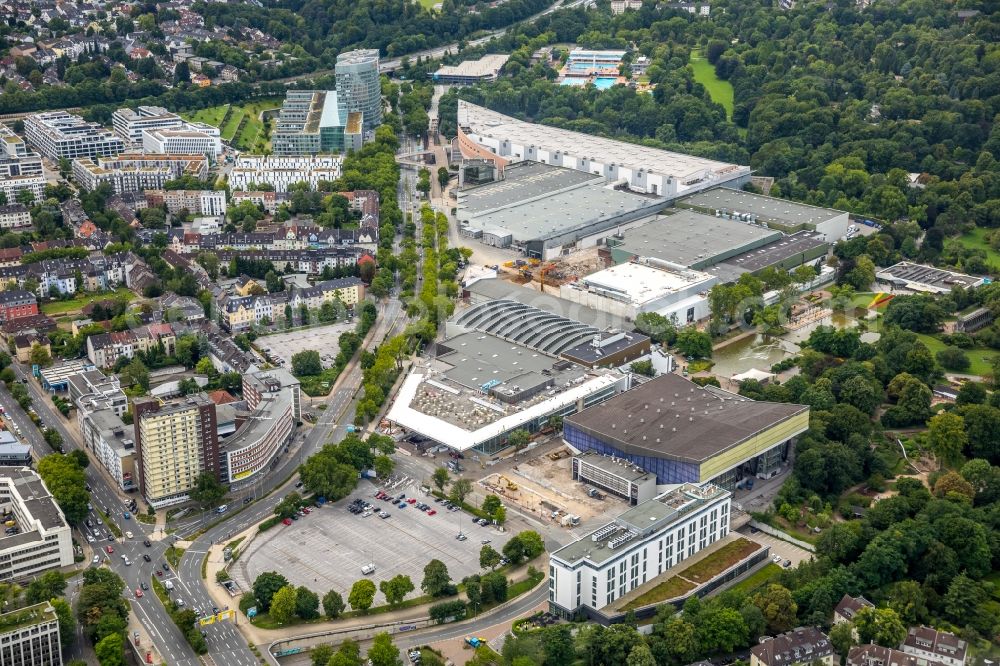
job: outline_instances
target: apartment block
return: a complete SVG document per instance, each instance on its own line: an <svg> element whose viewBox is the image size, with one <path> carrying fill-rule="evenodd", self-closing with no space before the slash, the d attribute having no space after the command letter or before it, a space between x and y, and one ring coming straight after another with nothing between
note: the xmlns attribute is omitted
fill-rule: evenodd
<svg viewBox="0 0 1000 666"><path fill-rule="evenodd" d="M234 190L250 190L260 184L269 184L279 193L287 192L291 184L305 182L313 189L317 189L320 181L335 181L341 176L342 157L335 155L309 155L296 157L284 156L239 156L230 174L229 186Z"/></svg>
<svg viewBox="0 0 1000 666"><path fill-rule="evenodd" d="M136 153L124 153L115 158L105 158L96 162L89 158L80 158L73 161L72 168L74 179L84 190L91 191L106 183L111 186L115 194L120 194L150 190L162 190L167 182L185 175L190 175L204 180L208 173L208 161L204 155L193 154L175 155Z"/></svg>
<svg viewBox="0 0 1000 666"><path fill-rule="evenodd" d="M84 121L81 117L62 111L52 111L32 115L25 118L24 123L26 140L43 155L57 161L62 158L73 159L117 155L125 150L125 143L120 137L96 124Z"/></svg>
<svg viewBox="0 0 1000 666"><path fill-rule="evenodd" d="M202 392L171 402L164 402L154 398L140 398L133 403L135 441L140 491L150 504L158 508L184 501L200 473L207 472L220 479L219 448L215 404Z"/></svg>
<svg viewBox="0 0 1000 666"><path fill-rule="evenodd" d="M38 153L29 151L25 141L4 125L0 124L0 190L6 197L8 203L15 203L19 192L23 190L30 191L36 200L42 198L44 192L45 180L41 157Z"/></svg>
<svg viewBox="0 0 1000 666"><path fill-rule="evenodd" d="M268 213L273 215L276 212L278 203L276 193L269 191L253 191L251 192L237 191L232 193L232 202L235 207L246 201L248 201L261 208Z"/></svg>
<svg viewBox="0 0 1000 666"><path fill-rule="evenodd" d="M767 637L751 649L751 666L792 666L803 665L816 666L820 664L827 666L833 666L837 656L829 639L823 632L813 627L803 627L772 637Z"/></svg>
<svg viewBox="0 0 1000 666"><path fill-rule="evenodd" d="M29 209L23 204L16 203L0 206L0 229L16 230L26 228L31 226L32 222Z"/></svg>
<svg viewBox="0 0 1000 666"><path fill-rule="evenodd" d="M289 302L293 308L298 308L304 305L311 309L317 309L327 302L332 302L338 299L350 308L364 300L364 284L359 278L350 277L341 279L328 280L307 288L299 288L295 289Z"/></svg>
<svg viewBox="0 0 1000 666"><path fill-rule="evenodd" d="M39 314L37 299L35 295L27 291L16 289L0 292L0 322L4 322L19 318L33 316Z"/></svg>
<svg viewBox="0 0 1000 666"><path fill-rule="evenodd" d="M62 511L37 473L26 467L0 467L0 508L8 517L8 522L13 520L18 533L0 537L0 582L22 581L49 570L71 565L74 561L71 532Z"/></svg>
<svg viewBox="0 0 1000 666"><path fill-rule="evenodd" d="M58 616L49 601L1 614L0 616L0 664L14 666L62 666L61 649Z"/></svg>
<svg viewBox="0 0 1000 666"><path fill-rule="evenodd" d="M226 214L227 205L224 191L206 190L153 190L145 192L145 197L148 205L153 206L165 205L168 212L172 214L176 214L185 209L193 215L202 216L222 216Z"/></svg>

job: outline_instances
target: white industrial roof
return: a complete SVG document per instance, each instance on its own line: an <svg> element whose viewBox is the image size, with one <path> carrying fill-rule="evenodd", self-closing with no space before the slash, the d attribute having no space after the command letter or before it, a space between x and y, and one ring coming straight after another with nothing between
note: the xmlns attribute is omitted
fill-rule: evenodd
<svg viewBox="0 0 1000 666"><path fill-rule="evenodd" d="M695 270L676 271L658 268L640 263L629 262L613 266L589 275L580 281L585 288L592 287L617 293L635 305L640 305L684 290L695 285L715 280L715 276Z"/></svg>
<svg viewBox="0 0 1000 666"><path fill-rule="evenodd" d="M737 174L740 170L749 173L749 168L685 154L668 151L548 126L525 122L459 99L458 108L458 124L469 129L472 134L508 140L524 145L552 151L556 150L602 162L617 164L636 169L643 168L658 174L674 176L682 181L700 177L707 172L718 174Z"/></svg>
<svg viewBox="0 0 1000 666"><path fill-rule="evenodd" d="M482 77L495 75L508 62L510 54L487 54L476 60L467 60L457 65L444 65L436 71L436 76L455 76Z"/></svg>

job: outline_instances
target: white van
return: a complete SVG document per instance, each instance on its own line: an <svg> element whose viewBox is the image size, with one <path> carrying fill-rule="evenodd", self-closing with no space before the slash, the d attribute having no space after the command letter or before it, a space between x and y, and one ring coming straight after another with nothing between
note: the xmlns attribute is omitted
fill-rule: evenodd
<svg viewBox="0 0 1000 666"><path fill-rule="evenodd" d="M363 575L369 575L373 573L377 569L373 563L365 564L361 569Z"/></svg>
<svg viewBox="0 0 1000 666"><path fill-rule="evenodd" d="M217 507L216 512L220 514L225 513L228 509L228 505L224 504Z"/></svg>

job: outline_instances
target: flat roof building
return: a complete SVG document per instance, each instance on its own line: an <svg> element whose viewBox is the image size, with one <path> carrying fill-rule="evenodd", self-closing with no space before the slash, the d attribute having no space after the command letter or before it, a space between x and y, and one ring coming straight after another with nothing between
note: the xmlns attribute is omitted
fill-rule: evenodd
<svg viewBox="0 0 1000 666"><path fill-rule="evenodd" d="M140 490L150 505L158 508L184 501L200 473L207 472L220 479L219 447L214 403L203 392L172 402L164 402L154 398L140 398L133 402L133 417Z"/></svg>
<svg viewBox="0 0 1000 666"><path fill-rule="evenodd" d="M881 269L876 272L876 282L888 285L893 288L925 293L940 294L949 294L954 287L959 286L968 289L980 286L987 281L983 278L964 274L934 267L906 262L901 262L887 268Z"/></svg>
<svg viewBox="0 0 1000 666"><path fill-rule="evenodd" d="M598 245L603 237L610 236L617 229L646 217L665 206L664 200L641 196L609 187L603 179L569 169L528 161L507 167L502 180L459 191L456 217L462 235L496 247L513 247L528 256L547 260L574 250Z"/></svg>
<svg viewBox="0 0 1000 666"><path fill-rule="evenodd" d="M311 155L322 153L343 153L360 149L362 142L363 113L359 111L352 114L336 91L313 91L289 90L278 118L272 140L274 154L280 156ZM351 127L350 117L355 113L357 117Z"/></svg>
<svg viewBox="0 0 1000 666"><path fill-rule="evenodd" d="M149 190L162 190L167 182L188 175L203 180L208 177L208 161L204 154L123 153L114 158L103 158L96 161L86 157L73 160L72 170L75 181L85 190L92 191L104 184L109 184L116 194Z"/></svg>
<svg viewBox="0 0 1000 666"><path fill-rule="evenodd" d="M800 405L755 401L711 386L701 387L676 374L664 374L564 420L563 439L578 451L591 451L624 459L656 474L659 484L712 482L730 488L747 476L766 478L775 475L787 459L792 440L808 428L809 407Z"/></svg>
<svg viewBox="0 0 1000 666"><path fill-rule="evenodd" d="M313 190L317 189L321 181L333 182L341 176L342 156L336 155L272 156L259 156L241 155L236 161L230 173L229 185L234 190L249 190L251 185L269 184L279 193L287 192L291 185L300 182L306 182Z"/></svg>
<svg viewBox="0 0 1000 666"><path fill-rule="evenodd" d="M443 84L470 85L481 82L492 82L497 80L501 71L510 58L510 54L487 54L476 60L467 60L457 65L446 65L439 68L432 76L435 82Z"/></svg>
<svg viewBox="0 0 1000 666"><path fill-rule="evenodd" d="M141 105L134 108L120 108L112 114L113 131L126 141L135 144L141 143L144 131L182 127L186 123L179 115L169 112L166 108L148 105Z"/></svg>
<svg viewBox="0 0 1000 666"><path fill-rule="evenodd" d="M740 254L766 245L781 238L782 234L776 230L692 211L673 209L651 218L641 225L628 230L608 242L612 257L618 263L639 257L654 258L682 267L703 270Z"/></svg>
<svg viewBox="0 0 1000 666"><path fill-rule="evenodd" d="M0 466L5 467L28 467L33 464L32 451L31 446L20 443L14 435L7 431L0 431Z"/></svg>
<svg viewBox="0 0 1000 666"><path fill-rule="evenodd" d="M198 154L205 155L213 159L217 158L222 152L221 136L217 128L213 128L209 126L191 126L181 128L148 130L142 133L142 149L148 153L181 154Z"/></svg>
<svg viewBox="0 0 1000 666"><path fill-rule="evenodd" d="M655 475L651 474L627 461L587 451L574 457L572 463L572 479L590 484L624 499L634 505L653 499L656 495L657 487Z"/></svg>
<svg viewBox="0 0 1000 666"><path fill-rule="evenodd" d="M27 116L24 120L24 130L26 139L43 155L55 161L62 159L92 158L117 155L125 150L125 142L119 137L95 123L86 122L79 116L70 114L64 111L50 111Z"/></svg>
<svg viewBox="0 0 1000 666"><path fill-rule="evenodd" d="M250 412L236 412L236 431L221 442L219 448L220 476L223 483L234 484L237 488L249 482L258 474L270 469L278 454L290 440L296 427L292 391L283 389L279 384L267 384L267 389L259 396Z"/></svg>
<svg viewBox="0 0 1000 666"><path fill-rule="evenodd" d="M720 187L693 194L678 201L676 206L694 209L712 215L718 214L738 218L749 218L748 221L762 224L789 234L804 230L822 232L828 242L834 242L846 234L849 224L849 214L845 211L817 207L780 198L770 197L727 187Z"/></svg>
<svg viewBox="0 0 1000 666"><path fill-rule="evenodd" d="M710 288L719 281L717 277L703 272L687 269L678 269L655 259L648 259L635 262L622 263L591 274L576 281L560 285L560 295L568 300L582 303L599 310L608 311L633 322L637 315L644 312L656 312L668 318L674 317L679 324L689 323L705 318L710 314L707 298Z"/></svg>
<svg viewBox="0 0 1000 666"><path fill-rule="evenodd" d="M610 182L623 184L632 190L670 199L726 183L740 186L750 178L750 168L543 125L528 123L459 99L458 106L458 141L463 158L497 158L499 167L522 160L531 160L574 169L601 177Z"/></svg>
<svg viewBox="0 0 1000 666"><path fill-rule="evenodd" d="M593 336L590 342L581 344L564 350L560 357L587 368L608 367L620 367L649 354L651 347L651 342L649 337L641 333L610 330Z"/></svg>
<svg viewBox="0 0 1000 666"><path fill-rule="evenodd" d="M436 345L433 358L407 376L386 418L390 421L458 451L474 449L489 455L506 447L508 433L518 429L536 432L545 426L552 415L565 416L617 394L627 385L628 377L609 370L589 370L533 349L477 331L454 336Z"/></svg>
<svg viewBox="0 0 1000 666"><path fill-rule="evenodd" d="M37 201L43 197L46 181L41 156L37 153L29 150L24 140L5 125L0 124L0 191L5 194L8 202L16 202L18 191L29 190Z"/></svg>
<svg viewBox="0 0 1000 666"><path fill-rule="evenodd" d="M27 467L0 467L0 509L14 521L17 533L0 537L0 582L22 581L49 570L72 565L74 561L71 531L62 511L38 474Z"/></svg>
<svg viewBox="0 0 1000 666"><path fill-rule="evenodd" d="M550 557L549 603L552 610L561 615L570 616L579 612L599 611L630 592L725 537L729 534L731 493L711 484L702 486L686 483L673 490L638 504L592 533L553 552Z"/></svg>
<svg viewBox="0 0 1000 666"><path fill-rule="evenodd" d="M58 616L50 602L46 601L35 605L11 611L0 615L0 664L15 666L62 666L61 648Z"/></svg>

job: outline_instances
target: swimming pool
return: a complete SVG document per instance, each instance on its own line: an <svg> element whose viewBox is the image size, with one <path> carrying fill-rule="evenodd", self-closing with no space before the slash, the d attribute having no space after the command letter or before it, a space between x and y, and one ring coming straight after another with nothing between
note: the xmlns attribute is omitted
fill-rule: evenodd
<svg viewBox="0 0 1000 666"><path fill-rule="evenodd" d="M600 90L606 90L615 85L617 81L617 77L596 77L594 80L594 86Z"/></svg>

